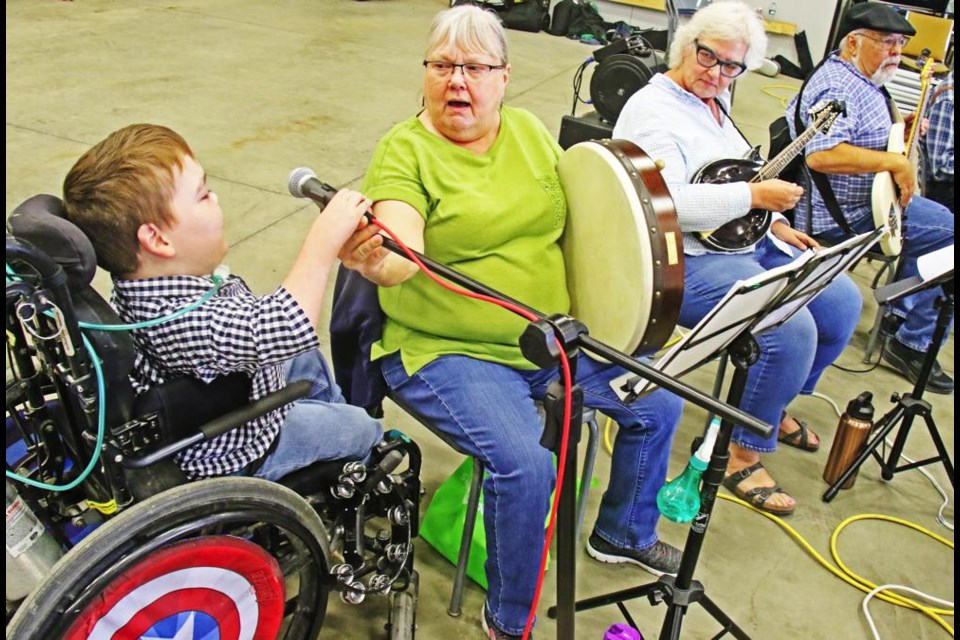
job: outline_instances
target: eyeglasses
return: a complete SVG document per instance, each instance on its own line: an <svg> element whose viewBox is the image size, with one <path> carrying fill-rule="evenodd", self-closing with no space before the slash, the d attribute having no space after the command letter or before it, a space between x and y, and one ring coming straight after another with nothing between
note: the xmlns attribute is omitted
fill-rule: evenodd
<svg viewBox="0 0 960 640"><path fill-rule="evenodd" d="M451 76L455 68L460 68L463 75L473 80L479 80L488 76L492 71L497 70L504 69L507 65L493 65L481 63L467 63L459 64L443 61L432 61L424 60L423 65L431 74L439 78L446 78Z"/></svg>
<svg viewBox="0 0 960 640"><path fill-rule="evenodd" d="M730 60L724 60L718 57L715 51L708 47L701 44L695 39L697 62L703 67L708 69L720 65L720 72L724 77L731 78L735 78L742 74L747 68L744 63Z"/></svg>
<svg viewBox="0 0 960 640"><path fill-rule="evenodd" d="M909 42L910 38L902 35L889 35L882 37L875 36L862 32L854 34L865 37L879 43L883 50L888 51L897 46L902 48Z"/></svg>

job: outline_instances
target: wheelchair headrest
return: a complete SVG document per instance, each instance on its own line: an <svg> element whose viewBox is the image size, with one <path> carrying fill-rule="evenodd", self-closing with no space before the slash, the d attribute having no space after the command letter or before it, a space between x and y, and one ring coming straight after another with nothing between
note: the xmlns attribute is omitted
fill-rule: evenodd
<svg viewBox="0 0 960 640"><path fill-rule="evenodd" d="M45 253L64 269L70 287L85 287L91 283L96 271L97 264L95 251L88 237L75 225L65 218L62 200L56 196L45 194L39 194L30 198L14 209L9 220L9 225L15 236L28 242Z"/></svg>

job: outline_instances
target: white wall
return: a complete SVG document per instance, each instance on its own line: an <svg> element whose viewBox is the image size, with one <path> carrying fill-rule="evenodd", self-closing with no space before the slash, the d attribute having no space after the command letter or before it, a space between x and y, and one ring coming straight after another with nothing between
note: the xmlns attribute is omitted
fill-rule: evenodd
<svg viewBox="0 0 960 640"><path fill-rule="evenodd" d="M799 31L805 31L814 65L822 58L828 39L831 24L838 0L777 0L775 4L775 19L796 24ZM608 0L596 0L601 14L606 21L611 22L623 20L632 25L642 27L666 28L667 22L666 13L632 6ZM780 54L792 61L799 63L793 37L770 34L768 57ZM750 5L768 12L774 3L767 0L746 0Z"/></svg>

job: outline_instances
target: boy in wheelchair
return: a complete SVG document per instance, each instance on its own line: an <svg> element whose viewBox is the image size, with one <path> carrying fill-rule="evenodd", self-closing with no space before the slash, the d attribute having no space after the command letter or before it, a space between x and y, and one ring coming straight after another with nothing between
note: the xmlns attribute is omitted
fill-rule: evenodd
<svg viewBox="0 0 960 640"><path fill-rule="evenodd" d="M30 570L26 600L12 604L8 564L7 638L87 637L83 631L111 624L125 588L147 589L161 557L169 575L240 554L244 566L230 567L258 588L258 638L313 639L322 627L329 591L356 605L369 593L390 596L388 629L393 640L412 638L417 594L412 541L417 535L420 457L418 446L397 431L386 434L363 410L345 403L318 348L316 329L328 274L341 244L356 228L369 204L358 192L340 191L314 223L288 276L274 294L257 298L237 276L211 275L226 253L221 209L187 143L171 129L137 124L115 132L81 157L65 179L63 209L52 196L33 196L10 216L7 239L7 351L8 507L13 478L22 497L67 554L54 565L24 556L12 571ZM132 342L127 331L106 331L117 317L91 287L97 261L114 276L113 303L124 323L137 323ZM95 511L119 512L78 542L68 531L70 525ZM173 618L152 608L142 629L153 635ZM27 453L11 462L10 435L19 432ZM206 602L188 602L185 611L205 611ZM174 581L174 590L201 586ZM276 573L278 582L260 582L264 575ZM406 470L394 472L405 458Z"/></svg>
<svg viewBox="0 0 960 640"><path fill-rule="evenodd" d="M337 194L312 226L287 277L274 293L257 298L239 277L227 275L214 296L187 314L160 324L135 330L136 358L131 376L137 393L175 378L191 376L209 384L217 378L239 372L250 378L250 400L256 400L296 380L311 380L309 396L273 411L219 437L184 450L175 459L188 478L241 474L276 480L318 460L363 459L383 436L381 426L362 410L346 404L318 348L317 327L327 279L341 245L357 227L370 202L354 191L344 190ZM205 174L183 137L166 127L139 123L118 130L86 152L70 170L64 183L64 214L90 238L99 262L115 279L111 303L126 324L161 318L191 304L215 285L213 277L227 250L223 229L223 216L216 194L207 188Z"/></svg>

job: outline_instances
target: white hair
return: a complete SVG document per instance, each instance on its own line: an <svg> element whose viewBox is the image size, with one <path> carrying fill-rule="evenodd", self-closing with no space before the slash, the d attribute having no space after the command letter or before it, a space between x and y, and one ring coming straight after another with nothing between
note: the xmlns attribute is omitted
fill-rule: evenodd
<svg viewBox="0 0 960 640"><path fill-rule="evenodd" d="M675 32L669 51L669 68L674 69L680 65L685 54L693 52L695 47L694 41L701 38L709 38L725 41L736 41L745 43L748 49L744 62L748 69L755 69L760 66L766 54L767 38L762 21L754 9L740 0L728 0L715 2L699 10Z"/></svg>
<svg viewBox="0 0 960 640"><path fill-rule="evenodd" d="M426 54L441 48L459 49L466 52L493 55L498 59L500 64L506 64L508 60L506 37L505 31L497 15L492 12L473 5L466 4L456 6L438 13L433 20L427 42Z"/></svg>

